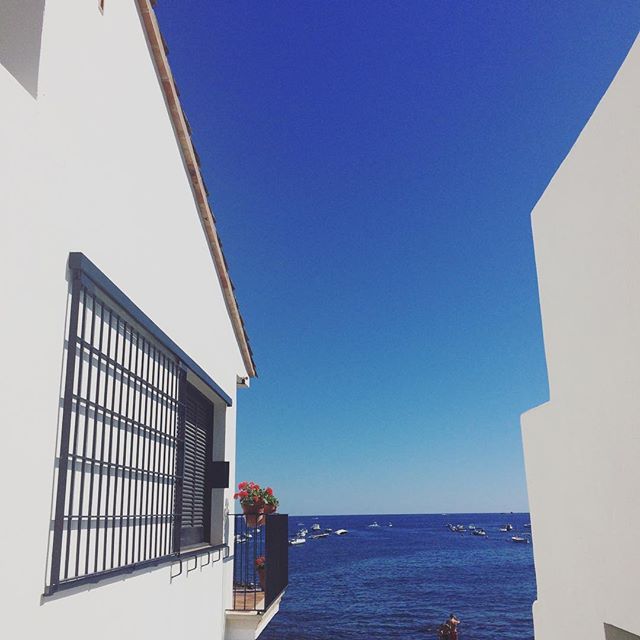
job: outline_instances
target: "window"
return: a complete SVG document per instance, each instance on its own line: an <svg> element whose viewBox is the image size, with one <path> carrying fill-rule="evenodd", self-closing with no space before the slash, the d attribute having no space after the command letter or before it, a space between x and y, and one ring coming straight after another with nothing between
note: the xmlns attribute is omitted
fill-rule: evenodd
<svg viewBox="0 0 640 640"><path fill-rule="evenodd" d="M213 461L214 407L211 397L223 406L230 406L231 400L210 378L82 254L70 254L71 287L62 418L58 445L57 484L47 593L175 557L194 545L209 544L211 523L211 490L228 486L228 463Z"/></svg>
<svg viewBox="0 0 640 640"><path fill-rule="evenodd" d="M182 487L181 500L181 529L180 542L182 548L196 544L201 544L209 539L210 527L210 501L204 498L209 494L211 473L210 452L212 448L213 408L210 402L191 385L187 385L186 394L186 405L184 426Z"/></svg>

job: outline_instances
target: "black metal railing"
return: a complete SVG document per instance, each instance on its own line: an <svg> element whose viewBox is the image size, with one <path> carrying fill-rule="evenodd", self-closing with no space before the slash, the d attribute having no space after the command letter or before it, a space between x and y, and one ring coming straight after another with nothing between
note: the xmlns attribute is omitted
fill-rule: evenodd
<svg viewBox="0 0 640 640"><path fill-rule="evenodd" d="M288 515L277 514L262 516L254 516L234 515L234 606L234 610L264 612L281 595L288 585Z"/></svg>

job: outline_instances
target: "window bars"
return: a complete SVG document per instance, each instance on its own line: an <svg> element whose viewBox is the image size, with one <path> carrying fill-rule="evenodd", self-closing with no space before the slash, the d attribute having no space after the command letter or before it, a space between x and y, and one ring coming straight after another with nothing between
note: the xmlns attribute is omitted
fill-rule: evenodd
<svg viewBox="0 0 640 640"><path fill-rule="evenodd" d="M70 254L71 288L62 420L58 446L57 483L49 578L45 593L171 558L180 551L181 508L185 426L186 356L82 254ZM231 400L210 380L217 393L230 405Z"/></svg>

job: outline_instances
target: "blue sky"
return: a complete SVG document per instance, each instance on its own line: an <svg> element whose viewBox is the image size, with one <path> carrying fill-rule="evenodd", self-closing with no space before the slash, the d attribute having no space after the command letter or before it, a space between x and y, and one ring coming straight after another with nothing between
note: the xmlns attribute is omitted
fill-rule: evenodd
<svg viewBox="0 0 640 640"><path fill-rule="evenodd" d="M184 106L191 123L237 293L254 349L259 376L238 400L238 477L272 485L281 499L282 510L297 514L516 511L528 509L518 416L548 398L530 222L531 210L615 74L640 27L640 3L634 2L286 2L211 2L207 0L161 0L156 8Z"/></svg>

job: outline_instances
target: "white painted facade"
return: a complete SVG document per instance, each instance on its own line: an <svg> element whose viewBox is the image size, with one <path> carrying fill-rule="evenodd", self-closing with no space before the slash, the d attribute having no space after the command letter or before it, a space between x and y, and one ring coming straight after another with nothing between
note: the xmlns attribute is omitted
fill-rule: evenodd
<svg viewBox="0 0 640 640"><path fill-rule="evenodd" d="M625 640L640 637L640 553L638 543L640 528L640 189L640 39L636 41L619 72L535 208L532 217L551 401L525 414L522 421L538 590L534 613L536 639Z"/></svg>
<svg viewBox="0 0 640 640"><path fill-rule="evenodd" d="M232 561L219 561L171 579L179 567L166 565L43 598L51 523L56 435L59 430L68 289L67 259L70 251L83 252L167 334L213 378L234 403L224 411L225 436L216 444L220 458L231 462L231 487L234 481L236 397L237 379L253 376L241 349L225 296L220 269L216 270L190 178L154 62L140 11L144 3L133 0L106 0L104 14L95 0L0 0L0 245L2 389L1 415L3 460L0 465L2 518L2 564L0 634L6 638L209 638L220 640L225 636L225 612L232 604ZM233 489L227 489L214 506L218 521L232 504ZM219 527L215 536L230 535Z"/></svg>

